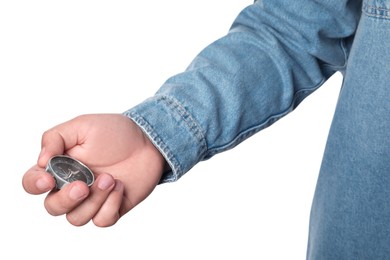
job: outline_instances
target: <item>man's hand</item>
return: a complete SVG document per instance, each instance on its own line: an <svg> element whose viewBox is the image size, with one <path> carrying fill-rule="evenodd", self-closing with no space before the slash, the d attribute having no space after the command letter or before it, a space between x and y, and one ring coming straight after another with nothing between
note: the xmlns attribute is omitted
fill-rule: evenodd
<svg viewBox="0 0 390 260"><path fill-rule="evenodd" d="M48 192L44 205L47 211L54 216L66 214L68 220L72 225L81 226L92 220L96 226L105 227L113 225L125 214L148 196L158 184L164 169L165 161L161 154L131 119L119 114L98 114L96 115L83 115L56 126L44 133L42 137L42 149L37 163L23 175L23 187L29 194L42 194ZM66 154L83 162L94 172L96 180L90 189L82 181L74 181L60 190L54 190L55 184L53 177L44 170L50 157L59 154Z"/></svg>

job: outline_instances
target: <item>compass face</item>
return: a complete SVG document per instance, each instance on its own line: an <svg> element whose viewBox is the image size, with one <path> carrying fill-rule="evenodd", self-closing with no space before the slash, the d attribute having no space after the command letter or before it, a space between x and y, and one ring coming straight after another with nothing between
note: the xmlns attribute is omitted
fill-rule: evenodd
<svg viewBox="0 0 390 260"><path fill-rule="evenodd" d="M68 156L61 155L57 156L51 158L48 165L47 170L55 177L57 182L60 182L66 184L75 181L81 181L85 182L90 187L94 181L94 176L90 169L86 166L80 162Z"/></svg>

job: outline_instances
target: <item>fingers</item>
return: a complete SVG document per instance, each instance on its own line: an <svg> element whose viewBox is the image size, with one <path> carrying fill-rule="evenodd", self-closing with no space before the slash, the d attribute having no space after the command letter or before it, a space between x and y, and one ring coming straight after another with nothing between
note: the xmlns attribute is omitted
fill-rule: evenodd
<svg viewBox="0 0 390 260"><path fill-rule="evenodd" d="M49 174L42 168L36 165L31 168L23 175L22 184L25 191L31 194L35 194L36 195L45 193L51 190L55 187L55 182L53 177Z"/></svg>
<svg viewBox="0 0 390 260"><path fill-rule="evenodd" d="M119 218L119 211L121 204L123 193L123 184L119 181L115 181L111 175L107 174L100 174L95 183L90 189L83 182L74 182L66 186L62 189L58 191L50 193L45 200L45 207L50 214L56 216L65 214L69 223L76 226L80 226L84 225L93 219L95 225L103 227L113 225Z"/></svg>
<svg viewBox="0 0 390 260"><path fill-rule="evenodd" d="M34 166L25 173L22 182L25 191L31 194L42 194L46 192L51 191L45 199L44 205L48 213L54 216L67 214L67 219L72 225L81 226L87 223L92 219L95 225L101 227L106 227L115 224L120 218L120 211L124 190L123 184L118 180L114 180L112 176L107 174L100 174L92 187L88 188L86 184L80 181L77 181L67 185L62 190L56 190L54 178L42 168Z"/></svg>
<svg viewBox="0 0 390 260"><path fill-rule="evenodd" d="M96 184L91 187L91 193L89 197L85 199L85 201L79 206L67 214L67 220L72 224L76 226L80 226L85 224L91 220L96 214L105 202L111 191L115 185L115 180L110 175L106 174L101 174L98 178Z"/></svg>
<svg viewBox="0 0 390 260"><path fill-rule="evenodd" d="M124 185L118 180L116 180L114 189L113 190L109 195L105 202L94 217L93 221L96 226L103 227L107 227L115 224L119 219L121 217L120 212L122 201L124 189Z"/></svg>
<svg viewBox="0 0 390 260"><path fill-rule="evenodd" d="M90 191L87 185L80 181L75 181L65 186L60 190L54 190L48 194L44 201L44 205L49 214L56 216L62 215L67 213L71 211L83 202L84 199L89 195Z"/></svg>

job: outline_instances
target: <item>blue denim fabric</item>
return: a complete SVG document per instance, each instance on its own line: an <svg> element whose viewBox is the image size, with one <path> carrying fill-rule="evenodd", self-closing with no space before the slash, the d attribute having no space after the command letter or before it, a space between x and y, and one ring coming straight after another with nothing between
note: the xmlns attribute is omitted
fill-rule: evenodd
<svg viewBox="0 0 390 260"><path fill-rule="evenodd" d="M302 100L318 88L336 71L341 71L345 76L329 137L313 202L307 259L390 259L390 143L389 139L390 125L390 67L388 63L390 59L389 39L390 33L389 0L271 0L259 0L242 11L236 19L227 35L209 45L196 57L185 71L168 79L155 95L124 113L138 124L162 153L173 170L163 175L161 183L177 180L197 163L233 147L295 109Z"/></svg>
<svg viewBox="0 0 390 260"><path fill-rule="evenodd" d="M250 136L271 124L294 109L303 99L319 87L336 71L345 69L350 44L358 23L361 7L359 1L336 0L320 1L306 1L272 0L274 1L257 1L243 10L234 22L228 34L208 46L196 57L185 71L168 79L155 95L125 113L141 127L163 154L172 168L172 172L166 174L160 182L175 181L200 161L207 159L218 153L231 148Z"/></svg>
<svg viewBox="0 0 390 260"><path fill-rule="evenodd" d="M350 55L342 89L339 98L331 128L322 164L312 208L308 252L308 259L390 259L390 63L390 51L389 47L390 33L390 0L370 0L363 3L363 14L358 28Z"/></svg>

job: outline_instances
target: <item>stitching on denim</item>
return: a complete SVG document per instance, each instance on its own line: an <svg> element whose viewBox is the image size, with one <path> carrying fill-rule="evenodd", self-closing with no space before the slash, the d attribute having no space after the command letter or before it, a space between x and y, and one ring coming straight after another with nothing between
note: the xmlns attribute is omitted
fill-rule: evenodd
<svg viewBox="0 0 390 260"><path fill-rule="evenodd" d="M200 153L201 157L204 155L207 150L207 143L204 135L201 129L201 128L197 122L187 110L182 106L180 102L173 98L168 96L162 95L157 100L157 101L161 101L165 103L171 110L179 114L188 127L188 128L196 138L200 144Z"/></svg>
<svg viewBox="0 0 390 260"><path fill-rule="evenodd" d="M127 111L123 114L133 120L143 131L149 138L149 139L163 155L167 161L170 165L172 170L172 177L168 178L161 178L160 183L168 182L172 182L178 179L182 174L183 176L181 164L177 160L172 152L159 136L152 126L140 115L134 112L129 112Z"/></svg>
<svg viewBox="0 0 390 260"><path fill-rule="evenodd" d="M371 17L375 17L379 18L390 19L390 10L386 8L373 6L373 5L364 4L362 9L364 13Z"/></svg>

